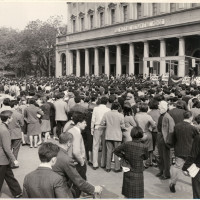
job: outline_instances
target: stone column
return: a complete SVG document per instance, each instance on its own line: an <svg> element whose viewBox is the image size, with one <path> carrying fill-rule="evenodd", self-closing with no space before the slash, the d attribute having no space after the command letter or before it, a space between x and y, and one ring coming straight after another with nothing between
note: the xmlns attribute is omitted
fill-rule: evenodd
<svg viewBox="0 0 200 200"><path fill-rule="evenodd" d="M143 61L143 78L145 78L149 76L149 68L147 66L147 61ZM149 45L148 41L144 41L144 58L148 58L149 56Z"/></svg>
<svg viewBox="0 0 200 200"><path fill-rule="evenodd" d="M56 52L56 68L55 75L57 79L59 77L62 76L62 64L59 52L58 51L57 49Z"/></svg>
<svg viewBox="0 0 200 200"><path fill-rule="evenodd" d="M73 73L73 52L70 50L68 50L67 53L67 70L66 71L67 75L69 75Z"/></svg>
<svg viewBox="0 0 200 200"><path fill-rule="evenodd" d="M94 64L95 64L94 69L94 74L97 76L99 76L99 52L97 47L95 47L94 52L95 50Z"/></svg>
<svg viewBox="0 0 200 200"><path fill-rule="evenodd" d="M166 41L164 39L160 39L160 57L166 57ZM166 60L161 60L160 63L160 75L164 75L166 72Z"/></svg>
<svg viewBox="0 0 200 200"><path fill-rule="evenodd" d="M185 75L185 57L183 59L179 60L178 67L178 76L180 77L184 77ZM184 37L180 37L179 40L179 56L185 56L185 40Z"/></svg>
<svg viewBox="0 0 200 200"><path fill-rule="evenodd" d="M80 50L76 50L76 76L79 77L80 75Z"/></svg>
<svg viewBox="0 0 200 200"><path fill-rule="evenodd" d="M121 58L121 46L120 45L116 45L116 76L120 75L118 76L120 76L122 72L120 71L122 71Z"/></svg>
<svg viewBox="0 0 200 200"><path fill-rule="evenodd" d="M135 73L135 63L134 58L135 60L134 44L132 43L130 43L129 46L129 75L132 74L134 75Z"/></svg>
<svg viewBox="0 0 200 200"><path fill-rule="evenodd" d="M110 66L109 53L109 46L105 46L105 75L106 73L109 79L110 71Z"/></svg>
<svg viewBox="0 0 200 200"><path fill-rule="evenodd" d="M89 49L85 49L85 75L89 75Z"/></svg>

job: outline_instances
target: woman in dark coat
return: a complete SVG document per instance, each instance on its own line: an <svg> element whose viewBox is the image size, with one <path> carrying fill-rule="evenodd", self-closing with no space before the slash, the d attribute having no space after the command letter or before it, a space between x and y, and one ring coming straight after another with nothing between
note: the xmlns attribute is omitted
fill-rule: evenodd
<svg viewBox="0 0 200 200"><path fill-rule="evenodd" d="M129 141L121 145L115 149L114 154L121 158L125 162L121 165L124 166L124 163L126 163L126 167L127 167L131 170L125 170L128 172L124 172L123 180L122 193L126 198L144 198L144 181L143 172L144 168L143 164L143 160L146 160L148 157L148 149L144 143L142 143L141 139L143 136L143 130L139 127L134 127L131 131L131 133L132 141Z"/></svg>
<svg viewBox="0 0 200 200"><path fill-rule="evenodd" d="M35 98L34 100L33 98L29 100L29 105L24 111L24 117L27 122L27 135L29 136L30 142L30 148L32 148L33 146L33 137L34 139L34 147L36 148L38 147L36 146L43 142L41 140L37 143L37 137L38 135L40 139L41 137L41 129L39 121L39 117L43 115L44 114L42 110L34 105L35 103Z"/></svg>

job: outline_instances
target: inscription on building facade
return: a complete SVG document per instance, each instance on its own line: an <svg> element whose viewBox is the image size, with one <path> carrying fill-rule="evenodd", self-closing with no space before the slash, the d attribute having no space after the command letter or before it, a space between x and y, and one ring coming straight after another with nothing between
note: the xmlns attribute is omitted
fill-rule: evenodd
<svg viewBox="0 0 200 200"><path fill-rule="evenodd" d="M141 23L133 25L125 26L117 28L116 28L114 32L116 33L129 31L141 29L151 27L164 25L165 24L165 20L163 19L157 19L159 20L155 20Z"/></svg>

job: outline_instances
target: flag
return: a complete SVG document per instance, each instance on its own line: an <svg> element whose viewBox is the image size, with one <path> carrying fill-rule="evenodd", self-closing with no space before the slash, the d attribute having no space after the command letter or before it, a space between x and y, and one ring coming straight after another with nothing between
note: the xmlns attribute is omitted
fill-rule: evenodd
<svg viewBox="0 0 200 200"><path fill-rule="evenodd" d="M178 77L174 75L175 76L170 76L169 78L168 85L177 85L182 83L183 78L182 77Z"/></svg>

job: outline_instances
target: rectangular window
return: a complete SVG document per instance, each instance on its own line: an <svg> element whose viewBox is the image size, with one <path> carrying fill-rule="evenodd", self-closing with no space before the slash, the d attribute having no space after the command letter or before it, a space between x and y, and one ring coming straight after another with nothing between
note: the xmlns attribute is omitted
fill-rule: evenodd
<svg viewBox="0 0 200 200"><path fill-rule="evenodd" d="M198 3L192 3L192 7L197 7L198 5Z"/></svg>
<svg viewBox="0 0 200 200"><path fill-rule="evenodd" d="M111 9L111 24L114 24L115 22L115 9Z"/></svg>
<svg viewBox="0 0 200 200"><path fill-rule="evenodd" d="M102 11L100 14L100 27L104 26L104 13Z"/></svg>
<svg viewBox="0 0 200 200"><path fill-rule="evenodd" d="M84 18L81 18L81 31L84 31Z"/></svg>
<svg viewBox="0 0 200 200"><path fill-rule="evenodd" d="M73 20L73 33L76 32L76 20Z"/></svg>
<svg viewBox="0 0 200 200"><path fill-rule="evenodd" d="M153 16L156 16L157 14L157 4L155 3L153 3L152 7L153 5Z"/></svg>
<svg viewBox="0 0 200 200"><path fill-rule="evenodd" d="M123 11L124 21L125 23L128 19L128 11L127 6L123 6Z"/></svg>
<svg viewBox="0 0 200 200"><path fill-rule="evenodd" d="M93 29L94 25L93 15L91 15L90 18L90 28Z"/></svg>
<svg viewBox="0 0 200 200"><path fill-rule="evenodd" d="M176 3L170 3L170 12L175 12L176 10Z"/></svg>
<svg viewBox="0 0 200 200"><path fill-rule="evenodd" d="M141 3L137 3L137 18L140 19L141 17Z"/></svg>

